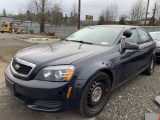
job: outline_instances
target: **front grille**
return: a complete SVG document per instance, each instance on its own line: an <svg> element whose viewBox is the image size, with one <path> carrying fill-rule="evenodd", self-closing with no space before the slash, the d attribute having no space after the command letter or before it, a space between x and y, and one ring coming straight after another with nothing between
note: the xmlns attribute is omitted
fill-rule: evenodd
<svg viewBox="0 0 160 120"><path fill-rule="evenodd" d="M28 75L32 69L32 67L28 66L22 64L17 62L13 59L12 64L12 66L16 72L24 75ZM16 68L16 65L20 66L19 67L19 69Z"/></svg>
<svg viewBox="0 0 160 120"><path fill-rule="evenodd" d="M24 78L28 78L30 74L35 67L36 65L32 63L22 60L16 57L15 59L12 59L11 68L12 74L16 76L19 76Z"/></svg>

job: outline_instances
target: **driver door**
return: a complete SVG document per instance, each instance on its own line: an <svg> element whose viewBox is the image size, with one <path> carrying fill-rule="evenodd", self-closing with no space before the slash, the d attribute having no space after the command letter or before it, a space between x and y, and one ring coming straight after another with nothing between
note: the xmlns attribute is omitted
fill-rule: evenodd
<svg viewBox="0 0 160 120"><path fill-rule="evenodd" d="M121 56L122 64L122 71L121 78L120 82L122 82L128 79L136 74L142 63L144 58L143 53L144 52L140 50L142 49L138 50L132 50L126 49L124 53L123 52ZM138 33L136 28L132 29L131 28L132 34L133 35L129 38L127 38L126 37L125 42L129 42L139 44L139 38Z"/></svg>

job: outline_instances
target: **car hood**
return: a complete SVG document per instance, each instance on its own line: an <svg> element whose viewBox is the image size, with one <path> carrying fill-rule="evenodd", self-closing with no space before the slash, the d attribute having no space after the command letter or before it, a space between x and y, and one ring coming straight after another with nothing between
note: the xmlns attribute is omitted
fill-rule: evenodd
<svg viewBox="0 0 160 120"><path fill-rule="evenodd" d="M35 64L41 64L47 62L45 63L53 65L64 64L70 64L81 59L99 52L104 50L108 47L106 46L92 45L79 43L75 42L63 41L58 41L51 43L38 45L27 48L20 51L16 54L16 58L17 57L26 61L28 61Z"/></svg>

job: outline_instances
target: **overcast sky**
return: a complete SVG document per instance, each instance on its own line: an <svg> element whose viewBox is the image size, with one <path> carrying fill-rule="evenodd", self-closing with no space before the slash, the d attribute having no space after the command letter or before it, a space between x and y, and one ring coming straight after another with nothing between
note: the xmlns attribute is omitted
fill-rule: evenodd
<svg viewBox="0 0 160 120"><path fill-rule="evenodd" d="M85 15L92 15L94 16L94 20L97 20L101 11L108 5L115 3L118 5L118 14L125 14L129 15L129 11L130 11L132 4L137 0L81 0L82 2L81 15L81 19L83 20L85 19ZM21 12L25 12L27 9L27 4L29 0L0 0L0 13L2 13L4 7L6 9L7 13L17 14L18 13L21 11ZM78 0L62 0L62 10L64 14L69 14L72 8L73 2L78 3ZM150 0L149 12L150 14L149 16L153 15L152 14L152 9L154 8L154 4L156 0ZM147 2L147 0L144 1Z"/></svg>

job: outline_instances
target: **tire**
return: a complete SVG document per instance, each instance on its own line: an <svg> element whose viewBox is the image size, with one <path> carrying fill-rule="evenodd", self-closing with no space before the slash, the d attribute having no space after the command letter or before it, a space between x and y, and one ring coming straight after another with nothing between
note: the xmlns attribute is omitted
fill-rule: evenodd
<svg viewBox="0 0 160 120"><path fill-rule="evenodd" d="M94 76L90 78L88 83L84 89L83 94L82 92L82 96L80 100L79 110L82 115L87 117L91 117L95 116L101 112L107 102L108 101L111 89L111 84L110 79L108 75L102 72L100 72L94 75Z"/></svg>
<svg viewBox="0 0 160 120"><path fill-rule="evenodd" d="M154 56L151 61L150 65L149 66L144 72L146 75L152 75L154 72L155 67L156 63L156 59L155 56Z"/></svg>

